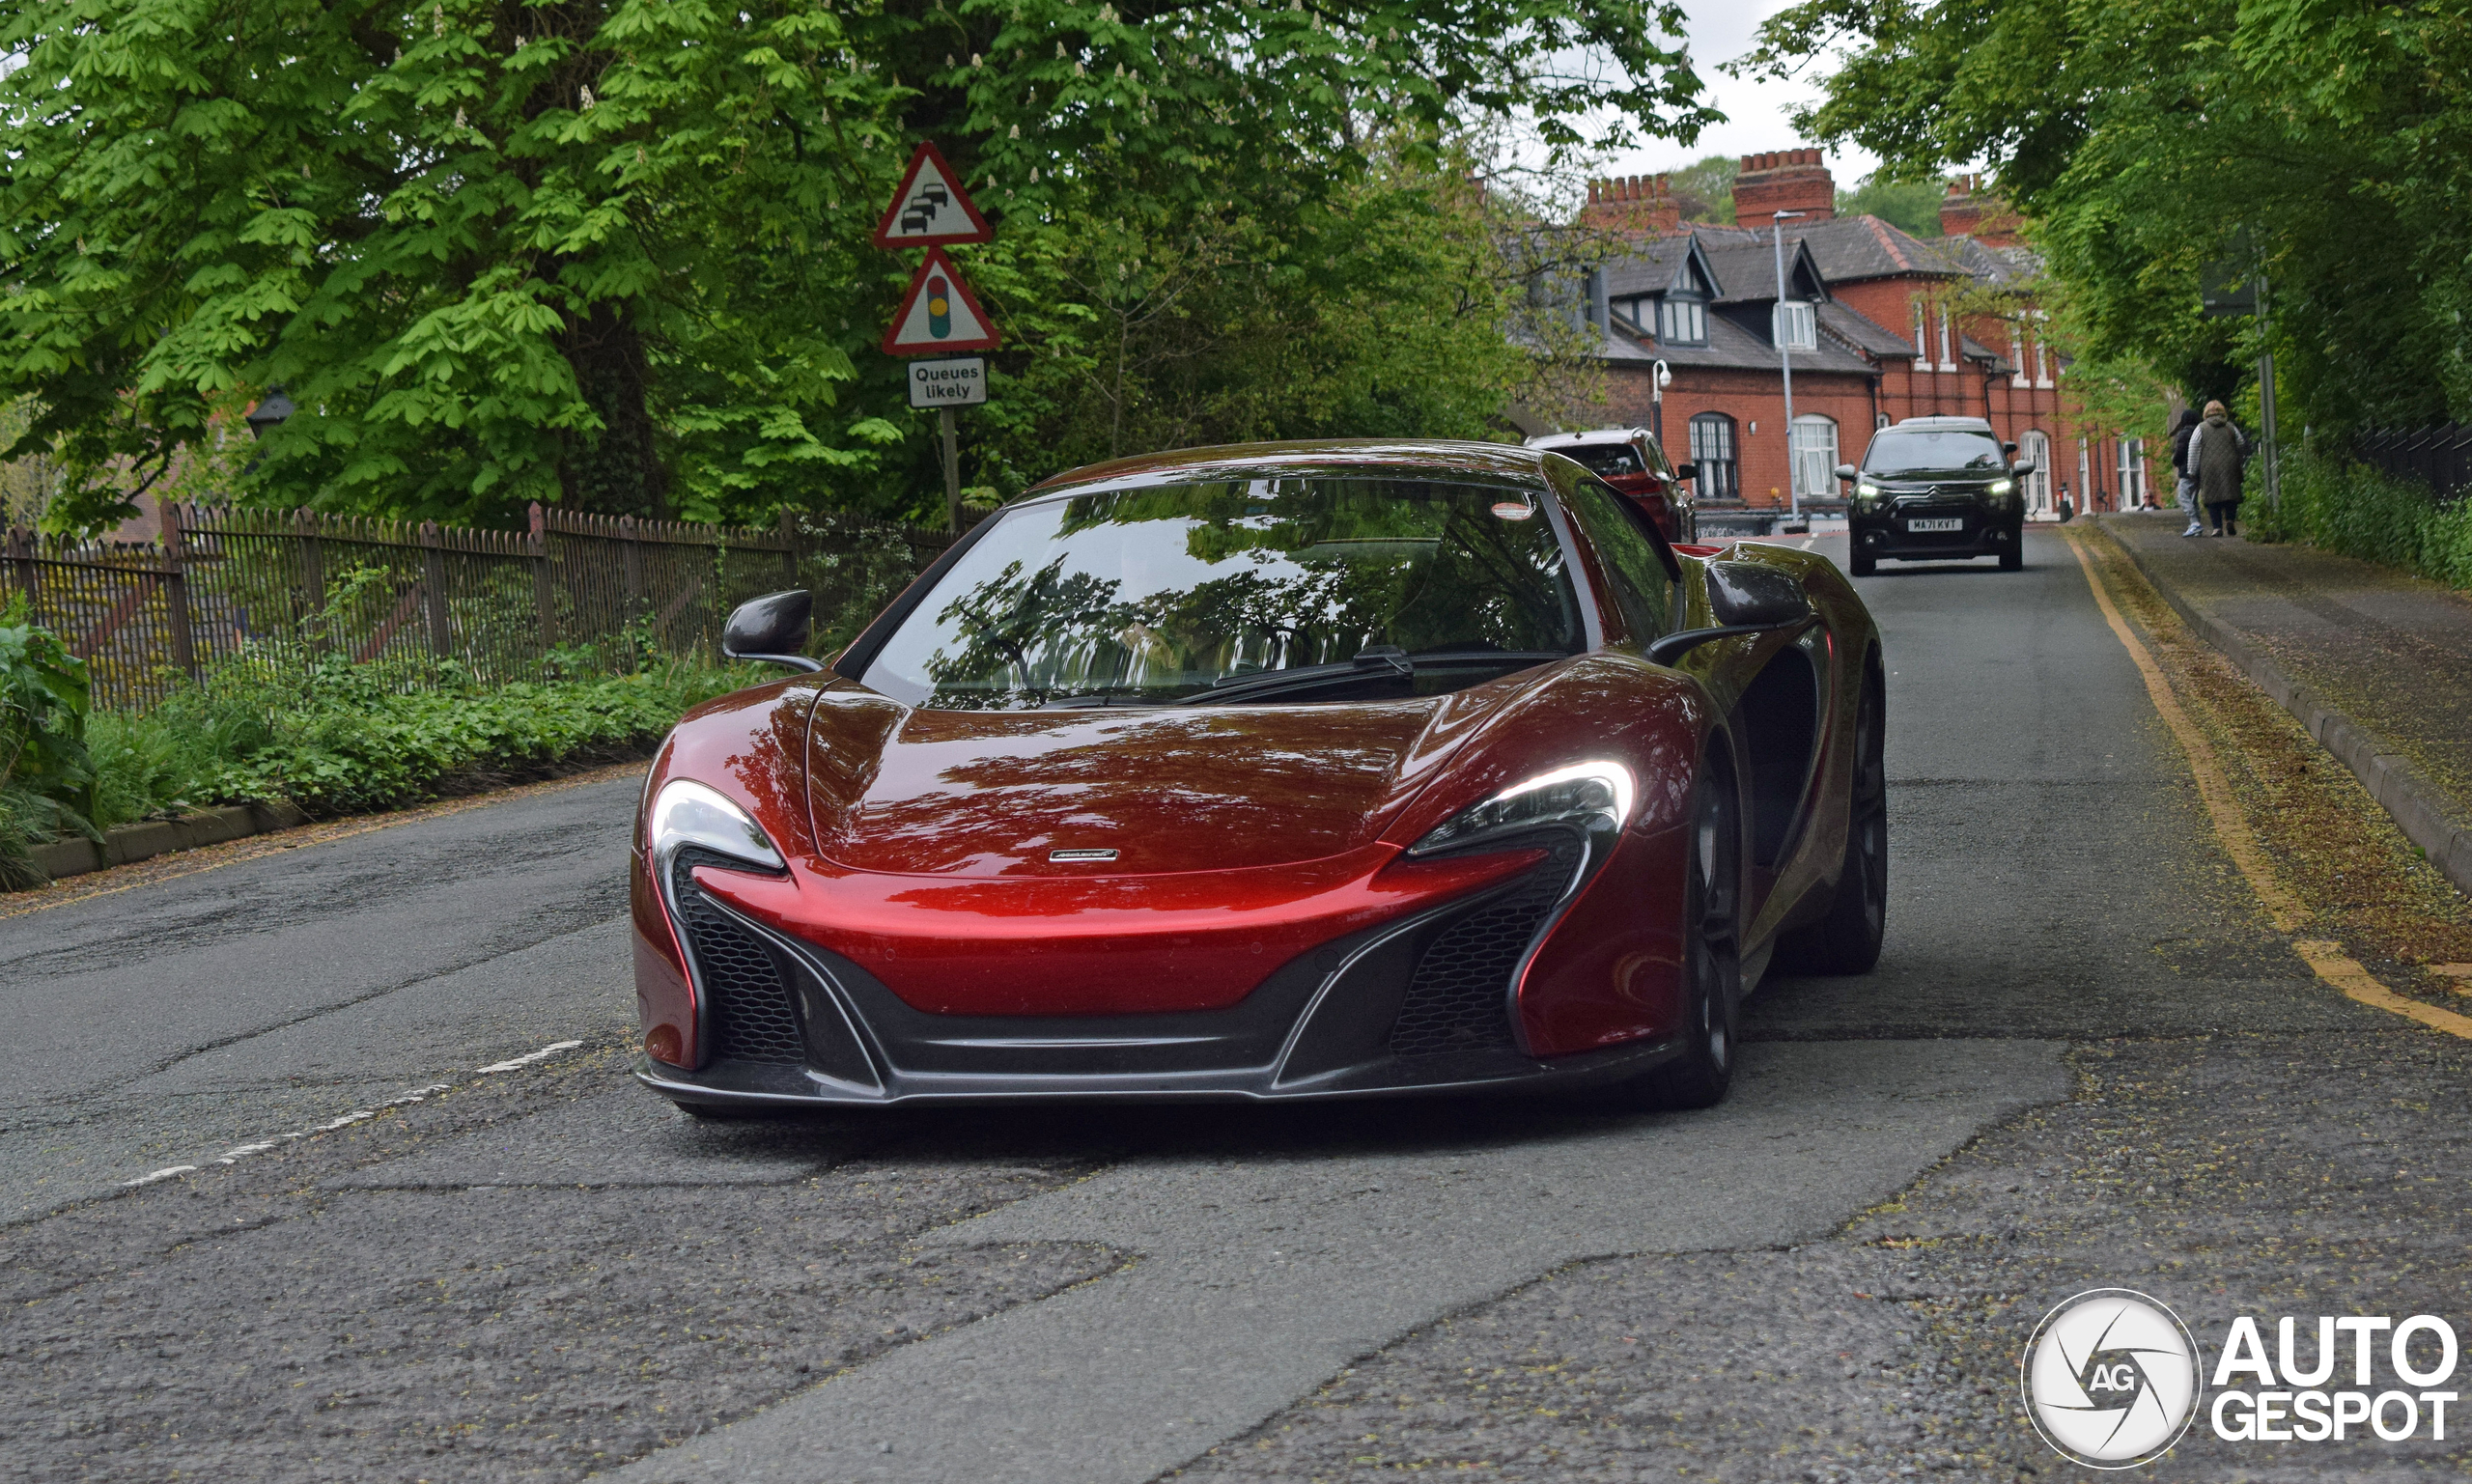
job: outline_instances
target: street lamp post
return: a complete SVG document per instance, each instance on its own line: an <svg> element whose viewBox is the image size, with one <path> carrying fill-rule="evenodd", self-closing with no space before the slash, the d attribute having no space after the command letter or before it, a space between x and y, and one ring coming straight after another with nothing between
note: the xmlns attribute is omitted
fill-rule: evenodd
<svg viewBox="0 0 2472 1484"><path fill-rule="evenodd" d="M1795 476L1794 417L1789 348L1784 330L1785 278L1782 248L1782 225L1784 220L1798 218L1808 213L1779 210L1773 215L1772 240L1776 265L1777 299L1772 318L1772 328L1780 350L1784 407L1784 434L1787 444L1787 490L1792 516L1799 520L1799 487Z"/></svg>
<svg viewBox="0 0 2472 1484"><path fill-rule="evenodd" d="M1659 359L1653 365L1651 381L1652 391L1652 433L1661 451L1666 448L1662 418L1663 392L1671 381L1671 374L1666 361Z"/></svg>

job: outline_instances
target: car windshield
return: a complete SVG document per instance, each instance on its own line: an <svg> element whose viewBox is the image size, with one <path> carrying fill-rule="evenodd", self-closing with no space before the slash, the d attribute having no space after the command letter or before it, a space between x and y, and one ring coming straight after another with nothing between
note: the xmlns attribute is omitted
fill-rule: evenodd
<svg viewBox="0 0 2472 1484"><path fill-rule="evenodd" d="M908 704L967 711L1278 696L1283 701L1421 693L1466 686L1584 647L1578 597L1538 490L1412 480L1285 478L1138 488L1038 502L1004 512L898 626L863 675L868 686Z"/></svg>
<svg viewBox="0 0 2472 1484"><path fill-rule="evenodd" d="M1634 448L1621 443L1569 445L1552 450L1574 460L1601 477L1636 475L1645 472L1640 458Z"/></svg>
<svg viewBox="0 0 2472 1484"><path fill-rule="evenodd" d="M1974 430L1921 430L1894 428L1878 433L1871 441L1864 462L1864 472L1891 478L1914 474L1992 473L2005 471L2007 465L2000 442L1988 432Z"/></svg>

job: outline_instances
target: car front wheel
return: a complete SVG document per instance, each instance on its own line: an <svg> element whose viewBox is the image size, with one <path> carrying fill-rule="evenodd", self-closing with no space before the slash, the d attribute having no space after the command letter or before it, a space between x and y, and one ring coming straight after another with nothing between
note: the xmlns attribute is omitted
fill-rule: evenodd
<svg viewBox="0 0 2472 1484"><path fill-rule="evenodd" d="M1722 779L1703 773L1693 814L1684 905L1683 993L1683 1048L1679 1056L1612 1089L1614 1103L1625 1106L1666 1109L1697 1109L1715 1106L1728 1094L1733 1066L1741 983L1739 932L1742 902L1740 815L1732 788Z"/></svg>

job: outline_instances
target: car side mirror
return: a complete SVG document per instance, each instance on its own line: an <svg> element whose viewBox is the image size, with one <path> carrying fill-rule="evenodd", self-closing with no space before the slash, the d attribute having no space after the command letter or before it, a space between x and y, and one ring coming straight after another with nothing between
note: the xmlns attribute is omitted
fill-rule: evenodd
<svg viewBox="0 0 2472 1484"><path fill-rule="evenodd" d="M1835 468L1834 474L1837 479L1844 481L1850 481L1857 478L1859 472L1856 465L1850 462L1839 463Z"/></svg>
<svg viewBox="0 0 2472 1484"><path fill-rule="evenodd" d="M1695 481L1699 476L1699 469L1697 463L1687 462L1674 464L1674 478L1678 481Z"/></svg>
<svg viewBox="0 0 2472 1484"><path fill-rule="evenodd" d="M2012 475L2023 477L2032 474L2036 469L2037 465L2031 461L2018 461L2011 463L2009 471Z"/></svg>
<svg viewBox="0 0 2472 1484"><path fill-rule="evenodd" d="M1685 630L1662 637L1649 644L1645 655L1652 662L1669 665L1700 644L1740 635L1802 630L1818 620L1800 582L1789 573L1765 563L1747 561L1712 561L1705 567L1707 597L1716 627Z"/></svg>
<svg viewBox="0 0 2472 1484"><path fill-rule="evenodd" d="M729 659L778 664L799 671L822 670L823 664L801 653L809 639L812 595L802 588L770 594L748 601L732 611L725 625L721 646L723 656Z"/></svg>
<svg viewBox="0 0 2472 1484"><path fill-rule="evenodd" d="M2005 454L2013 459L2018 450L2018 445L2015 441L2004 440L2001 444Z"/></svg>

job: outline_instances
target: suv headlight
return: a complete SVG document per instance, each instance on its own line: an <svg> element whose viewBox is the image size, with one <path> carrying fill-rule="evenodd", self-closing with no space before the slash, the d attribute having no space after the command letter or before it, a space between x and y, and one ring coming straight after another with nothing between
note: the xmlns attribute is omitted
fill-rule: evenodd
<svg viewBox="0 0 2472 1484"><path fill-rule="evenodd" d="M1993 495L2006 495L2011 492L2014 488L2014 481L2007 479L1993 481L1986 486L1986 491Z"/></svg>
<svg viewBox="0 0 2472 1484"><path fill-rule="evenodd" d="M672 859L682 848L700 848L766 871L786 871L786 862L761 826L743 808L710 786L688 779L673 779L665 784L655 798L647 823L647 844L659 880L666 883Z"/></svg>
<svg viewBox="0 0 2472 1484"><path fill-rule="evenodd" d="M1617 831L1628 822L1637 795L1631 770L1616 761L1597 760L1573 765L1527 779L1459 812L1410 846L1407 854L1417 856L1479 848L1496 841L1507 848L1513 837L1551 827L1574 827L1587 832Z"/></svg>

